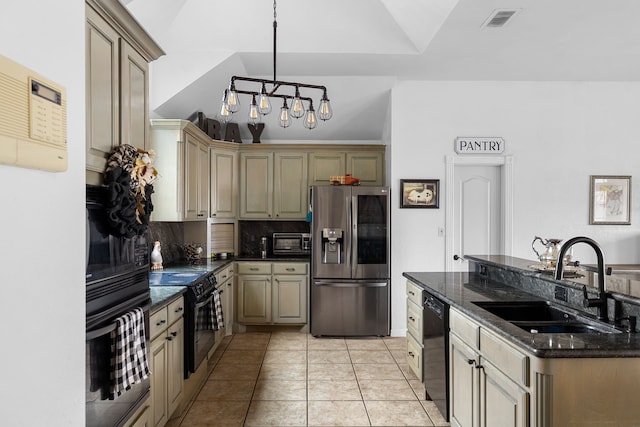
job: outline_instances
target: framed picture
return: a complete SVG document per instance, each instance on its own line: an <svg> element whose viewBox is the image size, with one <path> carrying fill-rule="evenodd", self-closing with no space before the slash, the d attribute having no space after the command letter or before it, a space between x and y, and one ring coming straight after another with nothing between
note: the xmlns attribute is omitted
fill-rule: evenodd
<svg viewBox="0 0 640 427"><path fill-rule="evenodd" d="M413 179L400 179L400 196L401 194L400 208L439 208L439 180L435 179Z"/></svg>
<svg viewBox="0 0 640 427"><path fill-rule="evenodd" d="M601 224L610 225L630 225L631 221L630 217L631 211L631 176L612 176L592 175L590 178L590 218L589 223L595 225Z"/></svg>

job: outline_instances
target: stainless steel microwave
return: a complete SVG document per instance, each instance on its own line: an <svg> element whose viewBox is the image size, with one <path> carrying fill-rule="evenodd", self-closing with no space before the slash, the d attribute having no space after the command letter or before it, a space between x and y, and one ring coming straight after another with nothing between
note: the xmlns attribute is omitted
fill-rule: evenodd
<svg viewBox="0 0 640 427"><path fill-rule="evenodd" d="M277 232L273 234L273 255L308 255L311 251L311 233L287 233Z"/></svg>

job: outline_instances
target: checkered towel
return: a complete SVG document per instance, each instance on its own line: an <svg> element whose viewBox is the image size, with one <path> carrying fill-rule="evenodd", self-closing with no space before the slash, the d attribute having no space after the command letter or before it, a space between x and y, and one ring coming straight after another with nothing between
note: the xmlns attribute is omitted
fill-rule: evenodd
<svg viewBox="0 0 640 427"><path fill-rule="evenodd" d="M215 330L218 330L224 327L224 323L222 307L221 299L220 294L221 292L216 289L213 293L213 300L215 308Z"/></svg>
<svg viewBox="0 0 640 427"><path fill-rule="evenodd" d="M196 325L196 330L212 330L216 331L224 326L222 307L220 293L218 290L213 290L211 301L200 309L197 314Z"/></svg>
<svg viewBox="0 0 640 427"><path fill-rule="evenodd" d="M147 360L147 354L144 321L144 313L141 308L137 308L116 319L116 328L111 335L111 394L110 398L114 399L136 384L147 378L150 372Z"/></svg>

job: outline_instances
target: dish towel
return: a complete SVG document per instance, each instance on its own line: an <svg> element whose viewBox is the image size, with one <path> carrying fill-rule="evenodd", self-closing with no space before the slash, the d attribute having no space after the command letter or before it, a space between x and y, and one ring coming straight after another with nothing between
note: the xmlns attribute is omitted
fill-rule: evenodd
<svg viewBox="0 0 640 427"><path fill-rule="evenodd" d="M141 308L137 308L116 319L116 329L112 332L111 359L111 399L115 399L136 384L149 377L150 371L147 359L146 339L144 323L144 313Z"/></svg>
<svg viewBox="0 0 640 427"><path fill-rule="evenodd" d="M224 327L224 323L222 307L220 293L217 289L213 291L213 300L215 308L215 330L218 330Z"/></svg>

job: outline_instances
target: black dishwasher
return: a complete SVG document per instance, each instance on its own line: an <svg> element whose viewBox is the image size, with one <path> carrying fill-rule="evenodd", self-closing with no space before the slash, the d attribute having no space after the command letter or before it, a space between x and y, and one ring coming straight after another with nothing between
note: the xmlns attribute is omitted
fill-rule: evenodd
<svg viewBox="0 0 640 427"><path fill-rule="evenodd" d="M423 339L424 351L423 380L426 390L426 398L433 401L443 416L449 421L449 385L448 381L449 375L449 306L432 295L425 291L423 307Z"/></svg>

